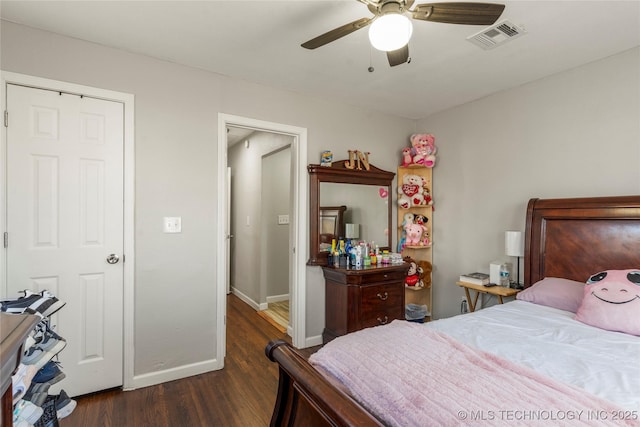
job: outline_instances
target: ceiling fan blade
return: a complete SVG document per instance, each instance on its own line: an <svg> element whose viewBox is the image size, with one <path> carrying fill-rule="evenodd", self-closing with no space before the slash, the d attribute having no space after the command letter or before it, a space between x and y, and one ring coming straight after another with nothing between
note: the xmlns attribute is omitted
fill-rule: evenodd
<svg viewBox="0 0 640 427"><path fill-rule="evenodd" d="M301 46L307 49L315 49L336 40L349 34L370 24L373 18L362 18L327 32L304 43Z"/></svg>
<svg viewBox="0 0 640 427"><path fill-rule="evenodd" d="M506 5L489 3L431 3L417 5L411 13L414 19L437 22L455 24L480 25L491 25L500 17Z"/></svg>
<svg viewBox="0 0 640 427"><path fill-rule="evenodd" d="M387 56L390 66L396 66L404 63L409 61L409 50L408 44L403 47L399 49L392 51L387 51Z"/></svg>
<svg viewBox="0 0 640 427"><path fill-rule="evenodd" d="M369 0L356 0L368 6L371 5L376 5L377 3L377 1Z"/></svg>

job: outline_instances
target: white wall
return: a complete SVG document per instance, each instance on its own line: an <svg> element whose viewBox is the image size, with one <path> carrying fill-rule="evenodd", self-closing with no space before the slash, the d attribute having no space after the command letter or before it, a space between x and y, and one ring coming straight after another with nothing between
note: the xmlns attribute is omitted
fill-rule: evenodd
<svg viewBox="0 0 640 427"><path fill-rule="evenodd" d="M215 251L217 239L224 238L216 235L217 207L217 120L218 112L308 128L308 163L318 163L322 149L332 150L337 158L347 158L347 148L371 152L370 162L383 169L394 171L400 159L398 147L403 146L414 129L413 121L371 112L350 106L307 97L238 80L2 21L0 39L0 63L3 70L135 94L136 193L135 198L136 231L135 314L135 375L159 372L221 357L216 347L216 274ZM320 335L324 320L324 287L319 267L308 267L307 272L307 336ZM162 216L182 216L183 232L179 235L162 233Z"/></svg>
<svg viewBox="0 0 640 427"><path fill-rule="evenodd" d="M260 300L261 304L269 302L266 298L271 297L285 296L289 294L289 258L291 253L290 246L290 225L278 224L279 215L292 213L290 188L291 152L290 145L286 148L263 156L262 165L262 184L263 188L262 209L264 238L261 239L262 248L261 277L261 289Z"/></svg>
<svg viewBox="0 0 640 427"><path fill-rule="evenodd" d="M434 310L435 318L447 317L458 313L463 292L454 283L461 273L472 271L488 271L488 263L495 259L515 260L504 256L504 230L524 230L526 207L529 198L546 198L640 194L640 47L629 51L437 114L420 121L418 129L435 134L438 147L438 158L434 173Z"/></svg>
<svg viewBox="0 0 640 427"><path fill-rule="evenodd" d="M231 215L232 253L230 271L232 282L232 291L255 309L259 309L261 304L266 303L267 284L282 281L284 274L284 286L276 288L283 294L288 293L288 226L279 226L272 221L272 217L277 218L275 202L283 206L280 214L289 214L290 160L290 149L282 150L292 144L293 136L262 132L254 132L244 140L229 148L227 162L231 169ZM277 241L284 245L279 253L262 246L268 242ZM274 186L281 186L280 193L275 192ZM277 271L273 273L273 263L277 263ZM278 160L277 164L272 165L268 163ZM246 147L244 141L248 141L250 146ZM265 159L269 159L264 170Z"/></svg>

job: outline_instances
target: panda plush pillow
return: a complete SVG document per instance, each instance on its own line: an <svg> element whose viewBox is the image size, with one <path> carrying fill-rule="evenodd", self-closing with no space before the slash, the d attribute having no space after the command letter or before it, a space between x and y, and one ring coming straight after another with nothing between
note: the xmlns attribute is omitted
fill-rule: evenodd
<svg viewBox="0 0 640 427"><path fill-rule="evenodd" d="M585 286L582 301L574 318L579 321L602 329L640 336L640 269L631 269L627 270L608 270L592 275Z"/></svg>

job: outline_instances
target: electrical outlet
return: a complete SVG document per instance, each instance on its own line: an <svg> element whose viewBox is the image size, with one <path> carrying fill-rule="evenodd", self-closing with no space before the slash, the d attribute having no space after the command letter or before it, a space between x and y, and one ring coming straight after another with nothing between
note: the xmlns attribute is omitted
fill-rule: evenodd
<svg viewBox="0 0 640 427"><path fill-rule="evenodd" d="M163 222L163 232L166 233L181 233L181 217L164 217Z"/></svg>

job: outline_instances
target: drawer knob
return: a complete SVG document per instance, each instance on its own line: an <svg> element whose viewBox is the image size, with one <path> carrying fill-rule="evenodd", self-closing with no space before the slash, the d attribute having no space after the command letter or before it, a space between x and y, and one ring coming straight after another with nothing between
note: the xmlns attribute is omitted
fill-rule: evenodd
<svg viewBox="0 0 640 427"><path fill-rule="evenodd" d="M388 323L388 316L384 316L384 318L382 318L378 317L377 320L379 323L379 324L384 325Z"/></svg>
<svg viewBox="0 0 640 427"><path fill-rule="evenodd" d="M377 297L384 301L388 299L388 293L386 292L384 292L384 294L379 293L378 292Z"/></svg>

